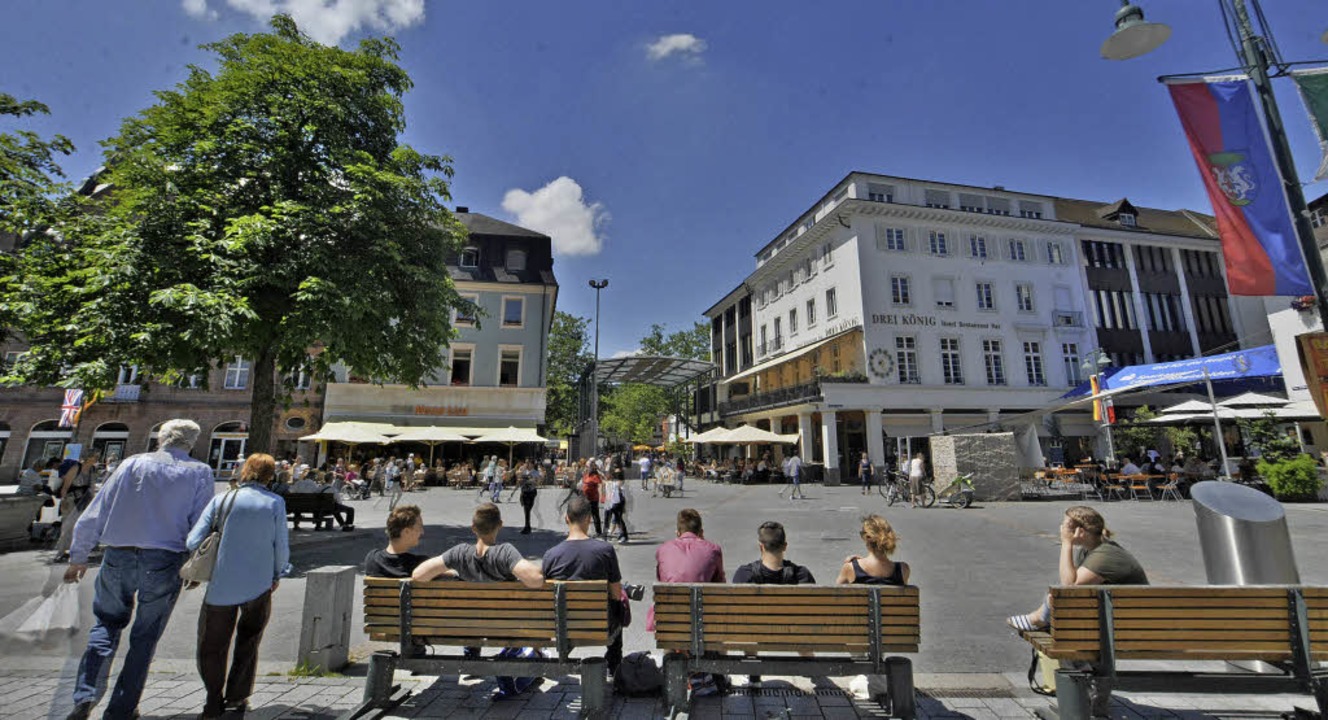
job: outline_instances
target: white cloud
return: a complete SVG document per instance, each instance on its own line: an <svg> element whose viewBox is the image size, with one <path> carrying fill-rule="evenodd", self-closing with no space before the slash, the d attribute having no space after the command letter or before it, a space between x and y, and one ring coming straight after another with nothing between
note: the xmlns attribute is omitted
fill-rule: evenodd
<svg viewBox="0 0 1328 720"><path fill-rule="evenodd" d="M639 348L634 350L621 350L616 352L611 355L610 359L622 359L637 356L642 352Z"/></svg>
<svg viewBox="0 0 1328 720"><path fill-rule="evenodd" d="M425 0L219 0L235 10L265 22L274 14L285 13L293 18L301 30L320 43L335 45L351 33L363 29L388 33L420 23L425 17ZM183 9L193 17L215 19L217 12L208 8L208 0L182 0Z"/></svg>
<svg viewBox="0 0 1328 720"><path fill-rule="evenodd" d="M689 33L663 35L646 47L647 55L651 61L659 61L675 54L692 61L699 61L707 48L707 42Z"/></svg>
<svg viewBox="0 0 1328 720"><path fill-rule="evenodd" d="M601 251L604 239L599 229L609 220L609 214L600 203L586 204L581 186L569 177L562 176L531 193L521 189L511 189L505 195L501 204L504 210L516 216L518 225L550 235L555 252L566 255L595 255Z"/></svg>

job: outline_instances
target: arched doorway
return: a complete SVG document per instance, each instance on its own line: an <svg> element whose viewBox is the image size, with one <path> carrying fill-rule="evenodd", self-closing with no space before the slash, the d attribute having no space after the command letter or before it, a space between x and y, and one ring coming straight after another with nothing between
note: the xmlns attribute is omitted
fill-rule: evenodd
<svg viewBox="0 0 1328 720"><path fill-rule="evenodd" d="M247 442L247 424L238 420L217 425L212 432L208 460L209 465L216 471L228 471L235 465L238 460L246 455L245 447Z"/></svg>
<svg viewBox="0 0 1328 720"><path fill-rule="evenodd" d="M117 422L110 422L99 425L92 436L92 450L99 453L103 461L108 463L123 459L130 430L126 424Z"/></svg>
<svg viewBox="0 0 1328 720"><path fill-rule="evenodd" d="M46 420L34 425L28 435L27 445L21 467L29 467L38 460L44 461L53 458L61 458L66 444L70 442L73 431L69 428L60 428L57 420Z"/></svg>

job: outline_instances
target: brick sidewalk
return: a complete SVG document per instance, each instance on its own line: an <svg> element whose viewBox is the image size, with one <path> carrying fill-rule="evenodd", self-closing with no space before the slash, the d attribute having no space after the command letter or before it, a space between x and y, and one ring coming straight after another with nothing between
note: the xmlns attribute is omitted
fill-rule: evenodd
<svg viewBox="0 0 1328 720"><path fill-rule="evenodd" d="M396 681L415 692L410 699L387 717L507 720L576 718L580 707L580 689L575 679L544 680L539 687L514 700L492 701L492 679L413 677L399 673ZM723 720L729 718L796 718L833 720L888 717L880 705L850 696L847 679L766 678L764 686L752 692L740 686L728 696L705 695L694 699L690 720ZM1011 720L1035 717L1035 711L1050 709L1053 703L1022 688L1022 679L1013 675L918 675L918 720ZM332 718L360 701L363 677L294 678L270 675L259 677L246 719L256 720ZM1121 720L1228 718L1276 717L1296 706L1313 707L1312 698L1290 695L1266 696L1223 695L1217 696L1165 695L1156 698L1130 695L1114 702L1112 716ZM0 673L0 715L17 720L64 718L71 708L69 671L9 670ZM195 718L204 702L202 685L194 672L153 672L139 709L144 719ZM614 697L609 717L633 720L666 717L663 700Z"/></svg>

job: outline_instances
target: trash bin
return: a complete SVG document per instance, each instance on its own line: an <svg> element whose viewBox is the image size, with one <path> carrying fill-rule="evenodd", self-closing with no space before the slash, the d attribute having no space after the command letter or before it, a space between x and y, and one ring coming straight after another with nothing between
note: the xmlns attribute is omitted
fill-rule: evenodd
<svg viewBox="0 0 1328 720"><path fill-rule="evenodd" d="M1206 481L1192 486L1191 492L1207 579L1210 584L1250 585L1255 584L1296 584L1300 581L1289 536L1284 509L1275 499L1252 488L1230 482Z"/></svg>

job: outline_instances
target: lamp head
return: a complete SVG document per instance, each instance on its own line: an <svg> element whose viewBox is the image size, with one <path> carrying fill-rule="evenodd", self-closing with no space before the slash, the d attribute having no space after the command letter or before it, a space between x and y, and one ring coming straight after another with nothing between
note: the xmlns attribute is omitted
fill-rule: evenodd
<svg viewBox="0 0 1328 720"><path fill-rule="evenodd" d="M1165 43L1171 33L1170 27L1164 24L1145 22L1142 9L1130 2L1124 2L1121 8L1116 14L1115 20L1116 30L1101 46L1101 56L1106 59L1119 60L1126 60L1148 53Z"/></svg>
<svg viewBox="0 0 1328 720"><path fill-rule="evenodd" d="M607 287L609 281L606 277L605 279L595 280L593 279L589 281L589 286L597 290Z"/></svg>

